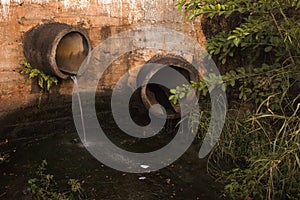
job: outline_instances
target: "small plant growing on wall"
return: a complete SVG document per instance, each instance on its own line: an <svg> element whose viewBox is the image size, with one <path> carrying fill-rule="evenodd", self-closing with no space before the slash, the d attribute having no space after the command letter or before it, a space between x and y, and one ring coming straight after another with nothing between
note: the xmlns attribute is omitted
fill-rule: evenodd
<svg viewBox="0 0 300 200"><path fill-rule="evenodd" d="M28 78L31 79L37 78L37 83L41 90L40 91L38 106L40 106L41 100L42 100L42 96L44 92L50 91L51 87L58 84L58 79L54 76L48 75L38 69L32 67L29 62L23 61L20 64L25 67L21 70L22 75L23 74L29 75L28 76Z"/></svg>
<svg viewBox="0 0 300 200"><path fill-rule="evenodd" d="M24 66L26 68L22 69L21 73L24 74L28 75L28 78L31 79L37 77L38 82L38 86L44 91L49 91L50 89L54 84L57 85L58 81L56 77L49 75L48 75L41 71L37 69L32 67L29 62L23 61L20 64Z"/></svg>

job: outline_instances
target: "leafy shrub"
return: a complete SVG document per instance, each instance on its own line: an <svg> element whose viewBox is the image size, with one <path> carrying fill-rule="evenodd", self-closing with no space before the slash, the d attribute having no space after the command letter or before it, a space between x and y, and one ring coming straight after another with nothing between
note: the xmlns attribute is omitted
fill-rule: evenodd
<svg viewBox="0 0 300 200"><path fill-rule="evenodd" d="M236 26L229 29L221 30L207 41L207 49L210 55L218 59L219 67L221 68L231 64L240 64L232 70L223 73L221 77L207 73L200 82L192 82L192 87L197 88L202 96L206 96L208 92L218 85L223 83L223 89L235 95L230 97L230 106L221 140L208 159L208 171L226 185L224 189L231 199L243 199L250 197L257 199L300 199L300 193L300 119L299 115L300 103L300 23L299 16L300 0L261 0L257 1L249 0L235 0L231 1L221 0L180 0L177 5L180 10L184 10L189 20L201 15L211 19L222 17L228 19L237 18ZM190 88L186 85L170 90L170 99L174 104L179 99L187 96ZM201 120L206 117L200 116L198 120L201 127L206 127ZM232 163L230 168L224 168L224 163Z"/></svg>
<svg viewBox="0 0 300 200"><path fill-rule="evenodd" d="M70 188L67 190L63 190L62 192L62 188L58 186L54 179L54 175L47 173L46 166L47 168L47 163L44 159L41 164L38 167L36 173L36 177L28 180L28 184L29 184L28 190L30 193L33 199L40 200L51 200L53 199L62 200L83 199L83 193L82 189L81 184L78 179L70 179L68 180L68 184Z"/></svg>

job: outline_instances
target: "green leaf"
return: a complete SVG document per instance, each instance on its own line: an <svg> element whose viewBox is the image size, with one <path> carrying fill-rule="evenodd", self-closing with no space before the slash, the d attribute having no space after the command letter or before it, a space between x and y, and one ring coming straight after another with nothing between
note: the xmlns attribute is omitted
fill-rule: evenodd
<svg viewBox="0 0 300 200"><path fill-rule="evenodd" d="M269 46L265 48L264 51L266 52L270 52L272 50L272 46Z"/></svg>
<svg viewBox="0 0 300 200"><path fill-rule="evenodd" d="M183 7L185 2L178 2L176 6L177 6L178 10L181 11Z"/></svg>
<svg viewBox="0 0 300 200"><path fill-rule="evenodd" d="M178 99L177 100L177 96L174 96L173 100L173 104L176 104Z"/></svg>
<svg viewBox="0 0 300 200"><path fill-rule="evenodd" d="M232 35L228 37L227 40L231 40L236 38L236 35Z"/></svg>
<svg viewBox="0 0 300 200"><path fill-rule="evenodd" d="M235 85L235 80L233 79L230 80L230 84L233 88Z"/></svg>
<svg viewBox="0 0 300 200"><path fill-rule="evenodd" d="M170 95L168 99L168 100L172 101L174 99L175 95Z"/></svg>
<svg viewBox="0 0 300 200"><path fill-rule="evenodd" d="M226 58L224 57L221 61L222 64L224 65L226 62Z"/></svg>
<svg viewBox="0 0 300 200"><path fill-rule="evenodd" d="M184 94L183 92L179 94L179 98L181 99L185 96L185 92Z"/></svg>
<svg viewBox="0 0 300 200"><path fill-rule="evenodd" d="M242 99L244 95L245 94L241 91L239 95L239 99Z"/></svg>
<svg viewBox="0 0 300 200"><path fill-rule="evenodd" d="M195 14L193 13L194 14L190 14L188 18L188 20L193 20L195 18Z"/></svg>
<svg viewBox="0 0 300 200"><path fill-rule="evenodd" d="M44 87L44 81L42 77L39 77L38 81L38 85L41 86L39 87L43 89Z"/></svg>
<svg viewBox="0 0 300 200"><path fill-rule="evenodd" d="M225 91L226 91L226 84L224 84L226 83L222 84L222 90Z"/></svg>
<svg viewBox="0 0 300 200"><path fill-rule="evenodd" d="M49 91L52 85L52 82L51 81L47 81L47 90Z"/></svg>
<svg viewBox="0 0 300 200"><path fill-rule="evenodd" d="M234 45L237 47L238 47L240 42L240 38L235 38L233 41Z"/></svg>
<svg viewBox="0 0 300 200"><path fill-rule="evenodd" d="M206 88L201 91L203 91L203 95L206 96L208 92L208 89Z"/></svg>
<svg viewBox="0 0 300 200"><path fill-rule="evenodd" d="M177 90L175 89L170 89L170 93L172 94L176 94Z"/></svg>
<svg viewBox="0 0 300 200"><path fill-rule="evenodd" d="M236 68L237 72L238 72L243 75L245 74L245 69L242 67L241 67L237 69Z"/></svg>

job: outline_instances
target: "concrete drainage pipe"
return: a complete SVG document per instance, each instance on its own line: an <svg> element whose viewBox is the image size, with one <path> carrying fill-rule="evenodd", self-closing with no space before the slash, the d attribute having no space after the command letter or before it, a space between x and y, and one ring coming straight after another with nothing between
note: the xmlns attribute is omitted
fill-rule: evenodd
<svg viewBox="0 0 300 200"><path fill-rule="evenodd" d="M167 113L167 119L176 119L185 114L181 112L180 106L172 104L168 99L170 94L169 89L157 84L145 84L151 79L156 79L160 73L164 74L168 68L174 69L178 72L184 76L187 81L199 81L199 74L197 70L192 66L192 64L187 61L183 58L179 56L175 55L157 55L150 59L147 63L153 63L165 65L165 67L158 69L154 68L152 69L146 68L144 71L143 69L138 73L137 80L144 85L141 88L141 98L144 105L148 110L153 104L158 104L162 105L165 109ZM179 82L175 78L170 76L166 77L168 80L175 87L183 84ZM154 113L158 118L161 114L158 110L157 113Z"/></svg>
<svg viewBox="0 0 300 200"><path fill-rule="evenodd" d="M66 24L53 22L54 23L47 23L39 25L33 28L24 34L23 42L24 46L24 53L27 60L33 67L37 68L46 73L50 74L55 75L63 79L67 78L71 75L76 75L80 67L84 60L89 54L91 50L91 43L89 38L86 32L79 28L71 26Z"/></svg>

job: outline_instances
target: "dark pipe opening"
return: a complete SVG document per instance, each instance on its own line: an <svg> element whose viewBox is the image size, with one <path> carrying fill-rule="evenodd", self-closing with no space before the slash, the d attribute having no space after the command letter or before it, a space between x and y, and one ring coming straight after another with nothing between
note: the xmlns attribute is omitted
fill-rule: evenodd
<svg viewBox="0 0 300 200"><path fill-rule="evenodd" d="M146 95L149 100L153 103L157 102L165 108L168 116L175 116L179 111L180 113L180 106L178 105L174 105L169 101L169 97L171 94L169 91L169 89L161 85L157 84L148 84L146 87ZM155 73L150 80L155 80L157 77L159 80L160 74L166 74L165 71L167 71L169 67L170 68L174 69L184 76L187 81L190 81L191 78L188 71L182 68L175 66L166 66ZM172 77L171 74L168 78L169 81L172 86L172 88L174 88L183 84L176 80L176 77Z"/></svg>
<svg viewBox="0 0 300 200"><path fill-rule="evenodd" d="M168 89L165 87L160 85L154 84L149 84L148 86L147 84L146 94L149 100L154 103L156 101L165 108L168 115L172 114L176 114L176 111L169 100L168 101L169 94Z"/></svg>
<svg viewBox="0 0 300 200"><path fill-rule="evenodd" d="M199 81L199 75L197 70L187 61L183 58L179 56L175 55L156 55L146 63L153 63L165 65L166 66L158 70L154 69L149 69L141 70L138 75L137 81L145 83L147 77L150 82L156 82L164 76L166 76L168 83L173 87L171 88L176 88L176 86L180 86L185 83L179 81L175 74L170 73L170 68L174 69L178 72L183 75L188 82L192 81ZM181 113L181 109L179 104L175 105L170 102L169 99L170 94L169 89L161 85L151 83L144 86L142 86L141 94L141 98L144 105L148 109L155 104L159 104L163 106L166 110L168 119L176 119L185 113ZM158 118L160 115L158 112L157 114Z"/></svg>

